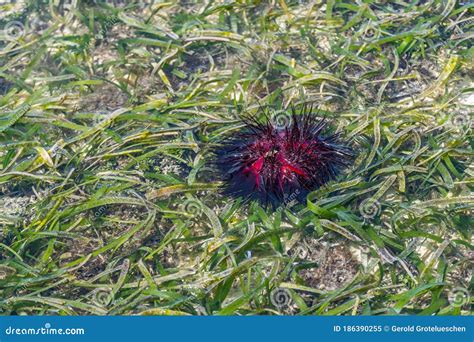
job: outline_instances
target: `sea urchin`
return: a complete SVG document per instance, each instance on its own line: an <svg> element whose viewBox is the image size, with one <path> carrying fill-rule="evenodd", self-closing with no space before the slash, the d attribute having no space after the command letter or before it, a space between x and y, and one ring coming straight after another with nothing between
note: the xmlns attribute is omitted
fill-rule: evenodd
<svg viewBox="0 0 474 342"><path fill-rule="evenodd" d="M247 116L242 118L245 127L235 135L225 140L217 150L218 166L225 176L226 192L234 196L259 200L263 204L277 204L298 198L300 200L306 197L307 193L321 186L330 180L335 178L342 167L347 166L351 156L351 151L348 147L341 145L337 134L323 135L328 123L325 119L320 119L310 110L304 109L298 114L294 109L286 116L288 124L281 126L265 114L267 120L263 123L254 118Z"/></svg>

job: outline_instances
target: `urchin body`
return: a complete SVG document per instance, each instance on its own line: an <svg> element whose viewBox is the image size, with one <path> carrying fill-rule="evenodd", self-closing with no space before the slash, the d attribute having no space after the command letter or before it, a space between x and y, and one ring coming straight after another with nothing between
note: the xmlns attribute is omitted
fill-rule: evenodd
<svg viewBox="0 0 474 342"><path fill-rule="evenodd" d="M284 127L279 126L270 120L262 123L248 117L244 118L245 128L235 136L227 140L218 151L220 169L226 174L226 191L232 195L256 199L265 204L270 203L274 204L285 202L287 198L304 198L307 193L317 188L336 177L342 167L346 166L351 155L350 149L340 144L337 135L332 134L324 136L323 132L326 127L326 120L317 118L313 113L304 110L298 115L294 110L289 124Z"/></svg>

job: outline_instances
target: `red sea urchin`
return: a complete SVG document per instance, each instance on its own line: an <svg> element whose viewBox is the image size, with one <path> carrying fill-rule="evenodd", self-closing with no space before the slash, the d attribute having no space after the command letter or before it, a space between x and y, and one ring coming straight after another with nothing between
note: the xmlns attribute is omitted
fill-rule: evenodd
<svg viewBox="0 0 474 342"><path fill-rule="evenodd" d="M226 140L217 150L218 166L225 176L225 192L234 196L258 200L263 204L277 204L295 199L304 199L309 192L321 186L335 177L343 167L347 166L352 154L348 147L341 145L337 134L323 135L328 123L325 119L320 119L310 110L303 109L300 114L293 110L286 117L289 124L282 126L267 117L266 123L247 116L242 119L245 125L244 129Z"/></svg>

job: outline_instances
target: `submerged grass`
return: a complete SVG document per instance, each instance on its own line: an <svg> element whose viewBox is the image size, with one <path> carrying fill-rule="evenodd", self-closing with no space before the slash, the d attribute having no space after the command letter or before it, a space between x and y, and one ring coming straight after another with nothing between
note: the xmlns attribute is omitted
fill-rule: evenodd
<svg viewBox="0 0 474 342"><path fill-rule="evenodd" d="M20 1L1 6L0 77L0 314L119 315L125 314L192 315L315 314L319 315L360 314L471 314L472 303L474 177L472 119L474 89L473 4L460 1L329 1L250 1L202 2ZM239 113L257 115L262 105L278 112L294 105L314 104L358 154L353 166L335 181L309 195L305 203L289 203L275 211L219 194L220 181L212 167L211 149L221 138L239 128Z"/></svg>

